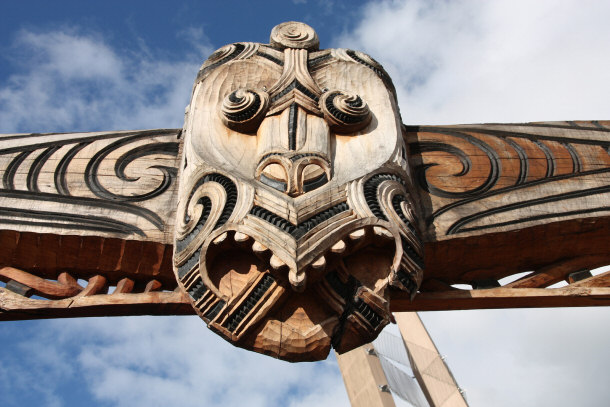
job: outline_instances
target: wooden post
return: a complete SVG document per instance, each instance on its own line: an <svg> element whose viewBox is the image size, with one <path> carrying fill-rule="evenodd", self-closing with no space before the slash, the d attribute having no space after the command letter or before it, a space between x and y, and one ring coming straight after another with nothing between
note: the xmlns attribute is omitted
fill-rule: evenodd
<svg viewBox="0 0 610 407"><path fill-rule="evenodd" d="M336 353L338 364L341 371L348 395L352 407L391 407L395 406L393 398L389 390L387 381L373 344L369 343L348 352L341 354Z"/></svg>
<svg viewBox="0 0 610 407"><path fill-rule="evenodd" d="M462 393L449 369L439 353L434 343L416 312L404 312L394 314L397 323L409 355L412 369L431 407L466 407L467 405Z"/></svg>

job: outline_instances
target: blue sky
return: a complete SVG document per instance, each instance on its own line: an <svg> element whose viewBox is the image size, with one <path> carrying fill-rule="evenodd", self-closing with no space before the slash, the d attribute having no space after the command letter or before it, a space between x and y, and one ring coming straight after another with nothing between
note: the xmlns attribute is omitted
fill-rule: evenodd
<svg viewBox="0 0 610 407"><path fill-rule="evenodd" d="M415 0L366 2L312 1L225 2L101 1L0 1L0 133L22 132L85 131L180 127L194 77L203 60L215 49L232 41L268 41L270 29L281 21L301 20L315 27L323 47L348 47L365 51L384 64L396 83L403 120L409 124L430 124L610 119L609 81L610 5L603 1L433 1ZM208 331L197 317L140 317L0 323L0 406L104 406L231 405L270 406L344 405L348 403L334 358L315 364L289 364L237 349ZM610 397L606 368L610 362L610 313L607 308L450 312L421 314L472 406L603 405Z"/></svg>

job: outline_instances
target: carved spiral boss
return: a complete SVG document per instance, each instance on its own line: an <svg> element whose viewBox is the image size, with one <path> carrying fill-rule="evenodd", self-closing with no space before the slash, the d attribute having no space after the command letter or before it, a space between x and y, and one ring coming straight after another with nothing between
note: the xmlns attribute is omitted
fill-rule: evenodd
<svg viewBox="0 0 610 407"><path fill-rule="evenodd" d="M226 96L222 105L222 112L223 120L226 126L232 129L246 133L255 131L262 120L265 114L269 100L269 96L266 92L247 89L239 89Z"/></svg>
<svg viewBox="0 0 610 407"><path fill-rule="evenodd" d="M367 104L357 95L353 93L340 91L331 91L324 94L320 101L320 106L326 120L334 131L340 133L346 133L355 132L365 127L370 123L372 116L371 112Z"/></svg>

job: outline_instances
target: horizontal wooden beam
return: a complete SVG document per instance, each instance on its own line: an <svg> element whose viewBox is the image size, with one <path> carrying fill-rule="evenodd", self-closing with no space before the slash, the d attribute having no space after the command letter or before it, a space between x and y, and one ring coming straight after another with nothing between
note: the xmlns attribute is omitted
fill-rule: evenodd
<svg viewBox="0 0 610 407"><path fill-rule="evenodd" d="M402 293L397 292L392 294L391 308L393 312L485 309L524 308L569 307L604 306L610 306L610 287L568 287L550 289L542 288L498 288L474 290L456 290L440 292L427 292L418 294L412 301Z"/></svg>
<svg viewBox="0 0 610 407"><path fill-rule="evenodd" d="M58 300L31 299L22 296L0 287L0 321L84 317L147 315L193 315L194 311L190 304L183 294L179 292L151 292L131 294L120 293L116 294L101 294L89 296L79 296Z"/></svg>

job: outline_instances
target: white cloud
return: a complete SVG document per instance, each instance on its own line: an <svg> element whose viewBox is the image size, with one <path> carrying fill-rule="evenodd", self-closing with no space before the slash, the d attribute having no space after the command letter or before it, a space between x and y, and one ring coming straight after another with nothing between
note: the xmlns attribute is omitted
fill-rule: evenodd
<svg viewBox="0 0 610 407"><path fill-rule="evenodd" d="M150 51L143 46L136 52L120 52L113 48L102 38L73 29L36 33L22 30L12 48L20 55L19 72L10 76L0 87L0 131L5 133L14 132L84 131L176 127L181 127L184 108L188 102L193 79L200 64L211 51L207 41L200 31L187 28L180 34L192 44L196 53L189 54L177 61Z"/></svg>
<svg viewBox="0 0 610 407"><path fill-rule="evenodd" d="M291 364L233 347L209 331L198 317L139 317L135 318L112 318L49 322L46 327L58 340L50 345L59 349L71 348L74 353L73 363L98 401L118 406L155 406L178 405L184 406L217 405L236 406L240 405L259 406L279 405L300 406L314 400L319 405L345 405L347 399L336 364L332 358L327 361L316 363Z"/></svg>
<svg viewBox="0 0 610 407"><path fill-rule="evenodd" d="M491 2L414 0L416 1L371 2L363 12L362 22L351 32L344 35L336 42L341 46L364 50L382 62L393 78L398 90L403 119L410 124L425 124L590 119L604 118L607 113L610 82L606 80L610 57L607 51L610 28L605 18L610 12L610 3L589 1L497 1Z"/></svg>

